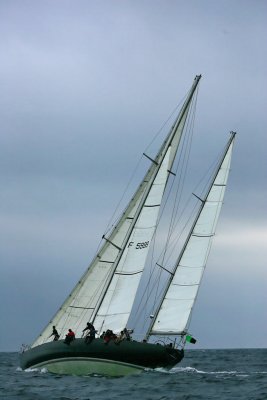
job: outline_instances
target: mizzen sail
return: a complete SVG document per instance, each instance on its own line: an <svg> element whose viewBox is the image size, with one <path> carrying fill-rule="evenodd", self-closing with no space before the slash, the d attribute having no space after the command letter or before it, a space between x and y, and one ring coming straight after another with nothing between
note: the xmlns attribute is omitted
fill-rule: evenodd
<svg viewBox="0 0 267 400"><path fill-rule="evenodd" d="M225 192L230 166L233 144L235 133L231 133L231 137L228 143L224 154L215 174L211 185L206 196L203 200L197 216L176 264L175 269L171 277L161 304L154 316L152 324L147 335L157 335L172 334L177 335L186 333L191 313L198 291L201 280L206 264L211 245L212 239L214 235Z"/></svg>

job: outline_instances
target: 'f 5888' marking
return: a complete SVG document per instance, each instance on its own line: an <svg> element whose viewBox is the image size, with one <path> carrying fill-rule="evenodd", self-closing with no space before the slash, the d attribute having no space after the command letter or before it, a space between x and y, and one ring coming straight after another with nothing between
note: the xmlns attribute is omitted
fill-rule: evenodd
<svg viewBox="0 0 267 400"><path fill-rule="evenodd" d="M135 249L139 250L148 247L149 243L149 241L145 241L147 242L140 242L136 244ZM134 244L134 242L129 242L129 243L128 247L132 247Z"/></svg>

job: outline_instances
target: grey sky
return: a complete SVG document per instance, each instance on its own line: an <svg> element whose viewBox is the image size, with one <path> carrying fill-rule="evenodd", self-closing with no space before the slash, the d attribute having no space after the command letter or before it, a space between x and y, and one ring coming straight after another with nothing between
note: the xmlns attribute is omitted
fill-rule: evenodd
<svg viewBox="0 0 267 400"><path fill-rule="evenodd" d="M0 321L4 335L0 337L0 350L17 350L22 342L30 343L39 333L72 288L91 260L111 215L141 154L170 113L187 92L196 74L203 74L199 92L192 159L192 169L204 172L224 145L231 130L238 131L229 185L224 207L191 325L201 347L266 347L266 285L267 281L266 262L266 170L266 89L267 57L265 52L267 1L191 1L150 0L144 1L111 0L101 1L1 1L0 5L0 118L1 124L0 147L0 305Z"/></svg>

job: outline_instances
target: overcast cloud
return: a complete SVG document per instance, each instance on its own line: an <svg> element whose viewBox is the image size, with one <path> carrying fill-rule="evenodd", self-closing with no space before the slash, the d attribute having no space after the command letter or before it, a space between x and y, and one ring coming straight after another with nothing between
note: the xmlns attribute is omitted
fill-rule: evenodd
<svg viewBox="0 0 267 400"><path fill-rule="evenodd" d="M0 351L17 351L22 343L31 343L51 317L89 264L114 209L140 156L169 114L188 91L196 74L203 74L199 91L195 129L195 140L192 150L192 169L197 172L206 170L227 140L231 129L238 132L233 157L232 169L222 215L194 313L191 327L200 347L266 347L266 282L267 237L266 216L266 104L267 58L266 53L267 19L267 3L263 0L182 1L178 0L34 1L0 0L0 118L1 124L0 147L0 305L0 321L3 333L0 338Z"/></svg>

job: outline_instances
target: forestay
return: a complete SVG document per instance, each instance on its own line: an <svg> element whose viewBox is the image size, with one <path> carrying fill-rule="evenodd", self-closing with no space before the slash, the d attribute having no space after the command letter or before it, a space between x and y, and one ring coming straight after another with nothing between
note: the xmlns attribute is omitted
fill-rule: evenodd
<svg viewBox="0 0 267 400"><path fill-rule="evenodd" d="M233 145L234 133L232 135L220 164L215 174L215 177L206 197L203 201L197 217L176 265L174 274L166 291L162 303L154 317L153 324L149 333L150 335L171 334L182 334L186 331L191 313L206 264L213 236L214 236L218 217L221 209L230 167L232 149Z"/></svg>

